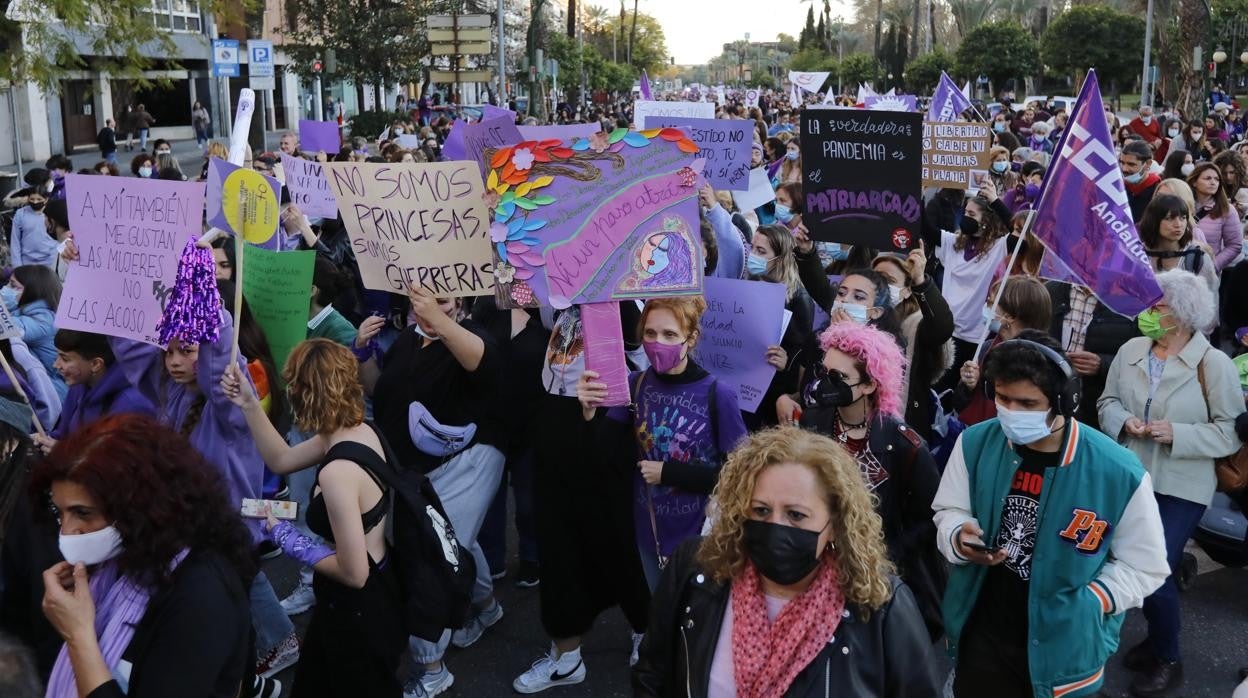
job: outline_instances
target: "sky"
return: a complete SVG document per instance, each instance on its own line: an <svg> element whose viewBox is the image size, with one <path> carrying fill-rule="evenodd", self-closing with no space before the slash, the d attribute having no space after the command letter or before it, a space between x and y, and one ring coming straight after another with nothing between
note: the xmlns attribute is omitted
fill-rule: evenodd
<svg viewBox="0 0 1248 698"><path fill-rule="evenodd" d="M803 27L810 3L797 0L639 0L639 11L654 16L662 25L669 53L675 57L677 64L704 64L711 58L720 54L724 43L742 39L748 31L751 41L774 41L778 33L786 33L796 38ZM833 1L831 5L834 18L839 14L848 20L853 14L845 2ZM596 4L615 7L612 0L590 0ZM816 0L816 14L822 10L822 0Z"/></svg>

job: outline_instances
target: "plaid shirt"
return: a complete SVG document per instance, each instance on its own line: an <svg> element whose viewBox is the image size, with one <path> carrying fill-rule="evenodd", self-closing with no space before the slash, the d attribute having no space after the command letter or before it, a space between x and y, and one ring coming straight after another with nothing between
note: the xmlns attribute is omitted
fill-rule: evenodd
<svg viewBox="0 0 1248 698"><path fill-rule="evenodd" d="M1066 352L1083 351L1087 331L1097 305L1097 299L1086 287L1072 284L1069 299L1069 310L1063 321L1062 342Z"/></svg>

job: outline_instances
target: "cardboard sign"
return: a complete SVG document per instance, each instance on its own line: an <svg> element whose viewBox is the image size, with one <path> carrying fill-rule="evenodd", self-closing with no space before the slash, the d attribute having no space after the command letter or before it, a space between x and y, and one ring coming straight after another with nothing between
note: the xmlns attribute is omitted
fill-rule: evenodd
<svg viewBox="0 0 1248 698"><path fill-rule="evenodd" d="M18 325L5 305L0 302L0 339L6 339L19 338L24 335L24 330L22 326Z"/></svg>
<svg viewBox="0 0 1248 698"><path fill-rule="evenodd" d="M243 245L244 261L243 292L253 316L268 340L279 375L290 353L295 346L307 338L310 291L316 254L315 250L297 250L278 252L251 245Z"/></svg>
<svg viewBox="0 0 1248 698"><path fill-rule="evenodd" d="M753 210L775 200L775 191L768 176L766 167L760 167L750 170L747 191L733 191L734 202L741 211Z"/></svg>
<svg viewBox="0 0 1248 698"><path fill-rule="evenodd" d="M325 176L324 169L321 163L300 158L295 158L283 153L281 157L281 164L291 202L307 216L334 219L338 214L336 200Z"/></svg>
<svg viewBox="0 0 1248 698"><path fill-rule="evenodd" d="M880 251L903 252L918 246L923 203L921 196L922 144L922 115L915 113L830 108L806 109L801 115L800 147L802 156L805 205L802 221L814 239L868 246Z"/></svg>
<svg viewBox="0 0 1248 698"><path fill-rule="evenodd" d="M923 124L922 147L922 181L924 187L934 187L960 189L972 189L981 176L986 176L990 165L991 131L987 124L966 122L925 122Z"/></svg>
<svg viewBox="0 0 1248 698"><path fill-rule="evenodd" d="M600 406L605 407L627 405L631 402L628 380L629 372L625 357L625 350L619 303L594 303L580 306L585 348L586 368L600 374L596 381L607 385L608 395Z"/></svg>
<svg viewBox="0 0 1248 698"><path fill-rule="evenodd" d="M300 145L300 150L309 153L325 152L329 156L339 153L341 148L341 137L338 123L331 121L326 122L310 120L300 120L298 125Z"/></svg>
<svg viewBox="0 0 1248 698"><path fill-rule="evenodd" d="M484 156L485 150L519 143L524 140L514 122L506 118L495 118L465 125L461 127L464 151L463 159L477 162L480 173L483 177L488 167L488 163Z"/></svg>
<svg viewBox="0 0 1248 698"><path fill-rule="evenodd" d="M156 328L176 278L178 260L187 241L201 236L205 196L204 183L78 175L70 174L65 180L69 221L80 255L68 274L57 313L57 328L81 330L157 344Z"/></svg>
<svg viewBox="0 0 1248 698"><path fill-rule="evenodd" d="M581 304L670 295L697 294L701 289L702 263L694 154L698 148L676 128L648 137L639 132L619 129L572 142L529 142L488 152L491 167L486 184L499 198L490 234L499 262L494 269L506 302L527 305L535 301L558 308Z"/></svg>
<svg viewBox="0 0 1248 698"><path fill-rule="evenodd" d="M418 284L441 297L477 296L493 293L493 279L489 238L489 221L481 178L475 163L460 161L435 163L325 163L326 176L335 196L355 253L365 288L405 294L409 285Z"/></svg>
<svg viewBox="0 0 1248 698"><path fill-rule="evenodd" d="M737 386L739 408L752 414L758 409L775 373L775 368L767 363L765 356L768 346L779 344L783 333L786 288L783 284L733 279L707 278L704 282L704 297L708 306L702 318L700 338L692 351L697 363L720 380Z"/></svg>
<svg viewBox="0 0 1248 698"><path fill-rule="evenodd" d="M637 100L634 104L633 124L639 129L654 128L646 121L650 117L685 117L690 118L713 119L715 114L715 104L708 102L680 102Z"/></svg>
<svg viewBox="0 0 1248 698"><path fill-rule="evenodd" d="M681 117L660 117L652 116L647 119L647 129L671 127L682 128L699 148L697 158L706 160L702 174L714 189L740 190L748 187L754 124L748 120L700 119Z"/></svg>

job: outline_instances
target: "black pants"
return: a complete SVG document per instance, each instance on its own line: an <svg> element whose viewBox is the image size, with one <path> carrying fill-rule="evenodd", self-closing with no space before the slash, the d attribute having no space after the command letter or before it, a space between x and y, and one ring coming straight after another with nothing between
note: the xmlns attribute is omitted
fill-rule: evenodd
<svg viewBox="0 0 1248 698"><path fill-rule="evenodd" d="M1003 642L977 628L975 622L970 622L963 631L959 648L953 691L955 698L1033 698L1034 694L1030 678L1026 647Z"/></svg>

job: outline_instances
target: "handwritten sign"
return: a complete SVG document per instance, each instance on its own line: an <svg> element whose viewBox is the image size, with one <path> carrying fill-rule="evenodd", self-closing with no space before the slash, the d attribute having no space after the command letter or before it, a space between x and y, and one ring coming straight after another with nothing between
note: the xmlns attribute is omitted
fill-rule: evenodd
<svg viewBox="0 0 1248 698"><path fill-rule="evenodd" d="M328 122L309 120L300 120L298 125L300 144L300 149L304 152L315 154L322 151L331 156L340 152L341 146L341 137L339 128L337 123L332 121Z"/></svg>
<svg viewBox="0 0 1248 698"><path fill-rule="evenodd" d="M200 237L206 192L203 183L75 175L65 178L69 220L80 255L68 275L55 321L58 328L82 330L157 344L156 328L175 279L179 257L187 241Z"/></svg>
<svg viewBox="0 0 1248 698"><path fill-rule="evenodd" d="M0 339L6 339L19 338L24 335L24 330L22 326L18 325L5 305L0 302Z"/></svg>
<svg viewBox="0 0 1248 698"><path fill-rule="evenodd" d="M513 121L506 118L494 118L462 126L463 143L465 154L463 159L475 161L479 166L479 170L482 176L489 167L483 155L487 149L519 143L524 139Z"/></svg>
<svg viewBox="0 0 1248 698"><path fill-rule="evenodd" d="M213 157L209 163L207 220L210 225L243 236L246 241L255 244L263 244L272 241L277 230L280 216L279 197L281 185L273 178L251 169L244 168Z"/></svg>
<svg viewBox="0 0 1248 698"><path fill-rule="evenodd" d="M800 135L805 203L802 221L814 239L868 246L883 251L899 252L917 247L923 206L921 194L922 115L915 113L832 108L806 109L801 115Z"/></svg>
<svg viewBox="0 0 1248 698"><path fill-rule="evenodd" d="M477 296L493 293L493 275L488 213L483 197L483 185L475 163L461 161L437 163L325 163L325 171L352 243L365 288L404 293L409 285L418 284L441 297Z"/></svg>
<svg viewBox="0 0 1248 698"><path fill-rule="evenodd" d="M594 303L580 306L585 348L586 368L600 374L596 381L607 385L608 393L601 406L605 407L626 405L631 402L628 380L629 371L625 359L625 350L621 322L620 307L618 303Z"/></svg>
<svg viewBox="0 0 1248 698"><path fill-rule="evenodd" d="M278 372L281 372L290 353L296 345L307 338L309 306L309 295L312 282L316 251L310 250L277 252L252 245L243 245L244 258L243 293L252 314L268 340Z"/></svg>
<svg viewBox="0 0 1248 698"><path fill-rule="evenodd" d="M680 102L637 100L634 104L634 112L633 123L639 129L654 128L646 121L650 117L682 117L708 119L713 119L715 114L715 105L710 102Z"/></svg>
<svg viewBox="0 0 1248 698"><path fill-rule="evenodd" d="M922 176L923 186L959 189L973 188L981 175L986 175L990 164L991 131L987 124L966 122L932 122L924 121L923 125L922 148Z"/></svg>
<svg viewBox="0 0 1248 698"><path fill-rule="evenodd" d="M570 143L529 142L487 153L491 165L486 186L501 195L490 232L498 260L495 271L506 301L527 305L535 301L561 309L570 305L659 296L696 294L701 291L702 261L694 161L697 146L687 139L649 138L639 132L620 129Z"/></svg>
<svg viewBox="0 0 1248 698"><path fill-rule="evenodd" d="M704 119L650 116L647 120L647 129L672 127L684 129L699 148L697 157L706 161L703 171L704 176L715 189L740 190L748 187L751 156L753 122L744 120Z"/></svg>
<svg viewBox="0 0 1248 698"><path fill-rule="evenodd" d="M775 374L775 368L766 362L765 356L768 346L779 344L783 331L783 319L786 289L782 284L734 279L708 278L704 281L704 296L708 307L703 316L700 337L693 350L697 363L720 380L736 386L738 391L738 404L742 410L752 413L757 410Z"/></svg>
<svg viewBox="0 0 1248 698"><path fill-rule="evenodd" d="M308 216L334 219L338 214L336 200L326 178L322 164L317 162L282 154L281 161L287 189L292 203Z"/></svg>

